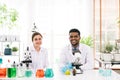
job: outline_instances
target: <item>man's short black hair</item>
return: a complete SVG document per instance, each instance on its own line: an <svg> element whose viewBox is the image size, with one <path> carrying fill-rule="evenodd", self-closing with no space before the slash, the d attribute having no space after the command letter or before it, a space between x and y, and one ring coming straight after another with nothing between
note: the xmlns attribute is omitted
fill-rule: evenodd
<svg viewBox="0 0 120 80"><path fill-rule="evenodd" d="M72 32L77 32L80 37L80 31L78 29L74 28L70 30L69 33L70 34Z"/></svg>

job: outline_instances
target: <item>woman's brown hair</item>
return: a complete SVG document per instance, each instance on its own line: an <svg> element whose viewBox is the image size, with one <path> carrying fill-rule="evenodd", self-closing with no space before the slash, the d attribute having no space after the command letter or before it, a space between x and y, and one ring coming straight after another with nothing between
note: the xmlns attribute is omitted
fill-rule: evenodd
<svg viewBox="0 0 120 80"><path fill-rule="evenodd" d="M40 35L42 38L42 35L38 32L34 32L32 35L32 40L33 42L33 38L37 35Z"/></svg>

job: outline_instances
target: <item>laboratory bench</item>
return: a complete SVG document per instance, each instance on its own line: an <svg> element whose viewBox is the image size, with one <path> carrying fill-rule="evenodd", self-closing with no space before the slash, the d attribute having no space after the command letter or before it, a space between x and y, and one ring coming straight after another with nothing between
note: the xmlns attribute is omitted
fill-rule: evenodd
<svg viewBox="0 0 120 80"><path fill-rule="evenodd" d="M99 64L99 67L105 66L103 67L107 68L107 65L110 65L112 69L116 69L119 70L120 68L119 67L117 68L112 68L112 66L116 65L120 65L120 61L110 60L112 61L105 61L100 59L100 55L98 56L96 56L95 59Z"/></svg>

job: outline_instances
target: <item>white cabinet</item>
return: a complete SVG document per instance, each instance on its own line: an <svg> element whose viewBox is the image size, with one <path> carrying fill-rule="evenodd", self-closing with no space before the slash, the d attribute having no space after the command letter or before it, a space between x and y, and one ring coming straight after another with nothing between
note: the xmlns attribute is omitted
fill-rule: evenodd
<svg viewBox="0 0 120 80"><path fill-rule="evenodd" d="M0 59L2 59L2 62L3 64L8 62L9 59L10 63L13 63L13 61L18 62L20 62L20 41L19 36L15 35L0 35ZM9 48L6 46L9 45Z"/></svg>

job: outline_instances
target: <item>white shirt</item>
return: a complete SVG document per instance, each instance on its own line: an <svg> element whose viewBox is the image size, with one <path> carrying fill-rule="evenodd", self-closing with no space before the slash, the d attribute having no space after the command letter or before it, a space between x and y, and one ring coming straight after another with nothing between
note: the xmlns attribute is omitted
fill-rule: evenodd
<svg viewBox="0 0 120 80"><path fill-rule="evenodd" d="M94 67L94 59L92 51L92 49L88 46L84 44L79 43L81 44L79 44L79 49L81 53L80 57L81 55L80 59L80 63L84 65L80 67L83 69L93 69ZM64 48L63 49L60 55L61 61L62 64L60 65L65 65L65 64L74 62L75 61L75 57L72 53L72 47L73 46L69 45Z"/></svg>
<svg viewBox="0 0 120 80"><path fill-rule="evenodd" d="M30 64L33 69L35 70L39 69L43 69L47 67L49 65L48 62L48 54L47 49L46 49L42 47L41 47L39 52L37 52L33 46L31 48L30 46L31 55L32 63Z"/></svg>

